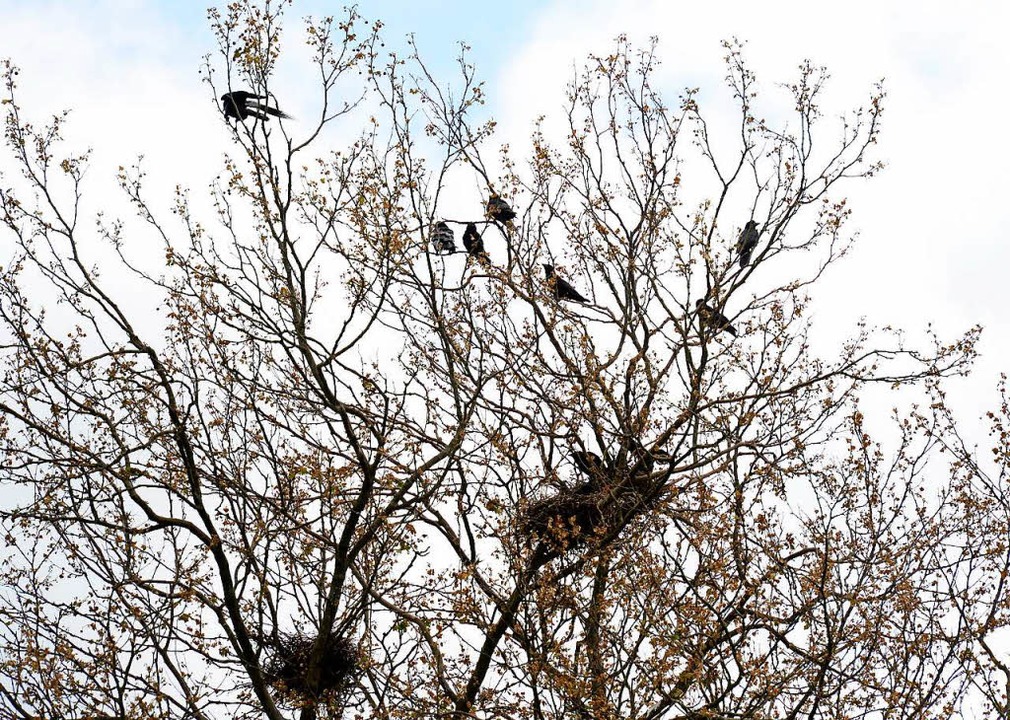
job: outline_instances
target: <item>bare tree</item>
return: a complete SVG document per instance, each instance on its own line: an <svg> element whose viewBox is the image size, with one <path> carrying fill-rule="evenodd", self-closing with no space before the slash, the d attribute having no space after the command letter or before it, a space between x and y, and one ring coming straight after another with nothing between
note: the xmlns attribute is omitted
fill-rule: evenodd
<svg viewBox="0 0 1010 720"><path fill-rule="evenodd" d="M560 125L538 125L527 163L495 145L495 123L484 113L484 89L461 47L459 81L444 87L417 55L382 57L379 30L352 13L306 26L320 85L320 115L296 123L271 113L233 119L233 152L210 196L216 216L200 221L183 190L171 201L147 196L139 167L119 175L138 219L89 223L80 217L87 155L64 154L60 134L65 115L37 128L17 103L14 65L6 63L6 137L17 182L0 190L9 253L0 278L0 453L6 550L0 598L0 715L13 718L436 717L586 718L945 717L968 704L982 716L1005 716L1009 661L992 640L1008 619L1007 403L993 418L997 467L979 461L944 402L946 378L970 372L978 328L949 343L928 334L918 346L866 325L827 358L810 348L809 290L849 246L842 183L874 174L883 92L833 127L818 108L826 73L807 63L790 85L782 122L760 120L758 85L735 42L726 44L727 80L740 109L733 137L713 137L695 89L669 104L655 86L655 46L637 50L621 37L607 56L592 56L571 83ZM281 10L239 2L210 17L220 46L204 74L213 95L250 92L272 108L271 82L280 53ZM893 416L893 430L878 443L869 434L860 393L877 386L925 396L925 403ZM479 227L486 256L449 252L444 227ZM448 186L472 194L472 215L444 218ZM337 150L324 149L355 120L365 130ZM152 302L144 308L111 279L129 278ZM165 265L156 268L139 248L161 242ZM562 276L587 302L558 290Z"/></svg>

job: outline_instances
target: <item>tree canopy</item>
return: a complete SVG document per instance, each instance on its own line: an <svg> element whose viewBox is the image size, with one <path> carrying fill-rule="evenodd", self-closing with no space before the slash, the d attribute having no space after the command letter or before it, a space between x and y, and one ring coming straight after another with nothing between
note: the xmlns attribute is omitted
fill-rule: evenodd
<svg viewBox="0 0 1010 720"><path fill-rule="evenodd" d="M949 339L859 325L829 354L812 347L810 301L817 282L851 243L844 187L875 174L884 95L881 86L840 120L820 107L827 72L808 62L767 101L737 42L726 42L726 79L737 113L714 124L698 88L664 98L656 43L636 48L624 37L576 71L558 114L546 107L525 153L504 142L484 106L488 93L461 45L457 78L444 83L416 52L386 53L380 27L353 12L307 23L318 115L296 113L275 84L285 6L238 1L209 16L218 44L202 75L231 135L204 217L184 188L173 198L148 196L141 167L122 168L118 182L136 217L83 216L89 154L64 147L65 113L40 126L17 101L16 66L7 60L0 286L0 520L7 542L0 578L0 716L15 718L478 718L584 719L946 717L958 712L1005 718L1010 661L993 641L1007 625L1010 515L1005 487L1009 409L1004 392L991 420L993 452L981 460L944 401L948 379L971 371L979 327ZM862 396L875 386L921 399L892 415L885 437L871 437ZM473 207L465 217L446 216L449 205Z"/></svg>

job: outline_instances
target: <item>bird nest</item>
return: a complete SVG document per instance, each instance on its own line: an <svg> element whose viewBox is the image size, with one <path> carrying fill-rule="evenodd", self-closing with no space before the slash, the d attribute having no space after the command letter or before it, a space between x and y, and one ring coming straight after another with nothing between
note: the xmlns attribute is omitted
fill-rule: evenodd
<svg viewBox="0 0 1010 720"><path fill-rule="evenodd" d="M323 649L323 653L319 666L320 674L316 693L310 690L307 676L315 637L293 634L282 634L271 645L271 651L264 666L264 676L268 684L284 698L293 701L328 699L338 698L348 691L351 682L360 668L359 655L356 646L349 638L339 635L331 635Z"/></svg>
<svg viewBox="0 0 1010 720"><path fill-rule="evenodd" d="M564 490L550 497L532 502L523 509L520 516L520 526L526 535L532 538L549 541L560 549L570 549L604 537L612 530L621 528L637 514L651 504L654 493L645 493L638 483L627 483L595 489L590 483L572 490Z"/></svg>

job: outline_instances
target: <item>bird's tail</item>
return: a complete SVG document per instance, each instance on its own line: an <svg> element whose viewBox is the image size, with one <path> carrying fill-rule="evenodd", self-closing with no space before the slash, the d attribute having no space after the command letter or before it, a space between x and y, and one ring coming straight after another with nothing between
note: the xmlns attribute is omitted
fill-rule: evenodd
<svg viewBox="0 0 1010 720"><path fill-rule="evenodd" d="M280 109L263 106L260 107L262 111L274 116L283 119L292 119L292 116L280 110Z"/></svg>

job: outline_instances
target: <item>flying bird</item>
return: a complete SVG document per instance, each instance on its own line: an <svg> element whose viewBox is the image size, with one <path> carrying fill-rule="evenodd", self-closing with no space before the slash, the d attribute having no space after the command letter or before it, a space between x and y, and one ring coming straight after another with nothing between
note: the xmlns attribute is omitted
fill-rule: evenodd
<svg viewBox="0 0 1010 720"><path fill-rule="evenodd" d="M565 280L555 274L554 265L543 264L548 284L552 286L555 298L559 300L564 300L581 303L588 303L588 300L578 292Z"/></svg>
<svg viewBox="0 0 1010 720"><path fill-rule="evenodd" d="M739 254L740 267L745 267L750 261L752 254L758 243L760 234L758 229L758 225L754 220L750 220L746 224L741 233L738 240L737 247Z"/></svg>
<svg viewBox="0 0 1010 720"><path fill-rule="evenodd" d="M714 330L716 334L724 330L736 337L738 333L725 315L707 305L703 299L696 300L696 308L702 324Z"/></svg>
<svg viewBox="0 0 1010 720"><path fill-rule="evenodd" d="M515 212L508 203L497 195L492 195L487 203L486 210L486 216L495 221L503 223L513 220L516 216Z"/></svg>
<svg viewBox="0 0 1010 720"><path fill-rule="evenodd" d="M430 239L436 253L443 254L451 254L457 251L454 240L454 233L445 221L440 221L435 224L431 233Z"/></svg>
<svg viewBox="0 0 1010 720"><path fill-rule="evenodd" d="M464 247L469 255L474 258L483 265L490 265L490 259L484 248L483 240L474 223L470 222L466 227L463 234L462 240Z"/></svg>
<svg viewBox="0 0 1010 720"><path fill-rule="evenodd" d="M267 99L267 97L254 94L247 91L233 91L222 96L221 101L225 117L243 121L250 116L267 122L271 116L287 119L292 117L278 109L257 101Z"/></svg>

